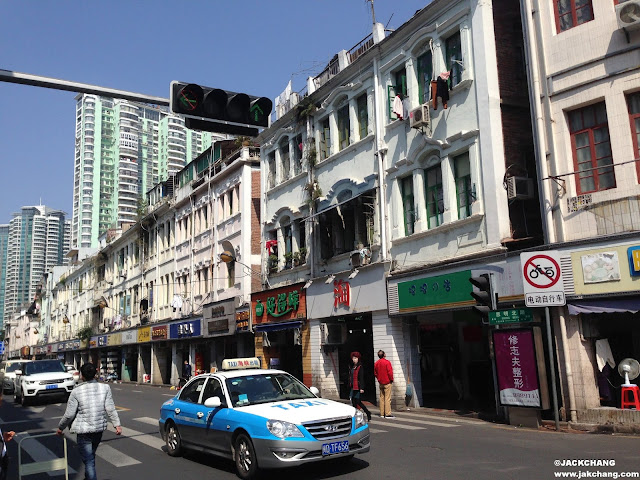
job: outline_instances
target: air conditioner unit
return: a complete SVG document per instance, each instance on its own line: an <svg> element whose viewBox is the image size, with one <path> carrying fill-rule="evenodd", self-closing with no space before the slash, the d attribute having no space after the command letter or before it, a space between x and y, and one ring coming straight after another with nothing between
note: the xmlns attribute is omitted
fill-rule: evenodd
<svg viewBox="0 0 640 480"><path fill-rule="evenodd" d="M618 23L618 27L627 30L627 31L640 29L640 0L629 0L615 6Z"/></svg>
<svg viewBox="0 0 640 480"><path fill-rule="evenodd" d="M363 248L363 249L352 252L351 257L351 265L355 268L360 267L364 265L368 265L371 260L371 251L367 248Z"/></svg>
<svg viewBox="0 0 640 480"><path fill-rule="evenodd" d="M428 127L430 124L430 112L428 103L426 103L421 105L417 108L411 111L409 116L410 118L410 128L417 128Z"/></svg>
<svg viewBox="0 0 640 480"><path fill-rule="evenodd" d="M346 325L337 323L323 323L320 325L321 331L321 345L341 345L345 343L346 339Z"/></svg>
<svg viewBox="0 0 640 480"><path fill-rule="evenodd" d="M534 194L534 186L533 179L528 178L524 177L513 176L506 179L507 183L507 195L508 199L529 199L533 198Z"/></svg>

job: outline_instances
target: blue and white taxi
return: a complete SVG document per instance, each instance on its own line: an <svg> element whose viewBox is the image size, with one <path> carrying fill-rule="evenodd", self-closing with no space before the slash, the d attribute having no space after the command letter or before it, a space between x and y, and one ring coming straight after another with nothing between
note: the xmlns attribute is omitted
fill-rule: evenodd
<svg viewBox="0 0 640 480"><path fill-rule="evenodd" d="M316 387L308 388L296 378L284 371L260 369L260 359L254 358L224 360L222 370L216 373L199 375L191 379L175 397L163 403L160 414L159 429L170 456L178 456L186 449L202 451L234 460L238 475L244 479L254 478L259 469L279 468L338 458L347 459L370 450L370 435L367 420L363 413L349 405L321 398Z"/></svg>

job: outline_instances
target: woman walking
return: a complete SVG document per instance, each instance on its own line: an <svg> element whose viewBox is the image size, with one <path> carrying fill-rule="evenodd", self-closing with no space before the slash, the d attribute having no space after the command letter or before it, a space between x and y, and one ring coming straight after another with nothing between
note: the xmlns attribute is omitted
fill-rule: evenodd
<svg viewBox="0 0 640 480"><path fill-rule="evenodd" d="M364 392L365 385L364 380L364 369L361 364L361 353L356 351L350 354L352 361L352 363L349 369L349 377L350 397L352 405L355 407L359 406L363 410L367 416L368 420L371 420L371 413L362 402L360 397Z"/></svg>

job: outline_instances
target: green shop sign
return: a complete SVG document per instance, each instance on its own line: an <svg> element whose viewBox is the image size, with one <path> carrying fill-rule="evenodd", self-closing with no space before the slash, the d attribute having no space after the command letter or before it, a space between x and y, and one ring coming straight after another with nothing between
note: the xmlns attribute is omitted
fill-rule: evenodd
<svg viewBox="0 0 640 480"><path fill-rule="evenodd" d="M471 305L475 304L475 300L470 295L473 287L469 280L472 271L463 271L448 274L424 278L398 283L399 313L407 313Z"/></svg>
<svg viewBox="0 0 640 480"><path fill-rule="evenodd" d="M288 293L281 293L271 297L267 297L266 302L266 310L267 314L277 318L285 315L293 311L297 311L299 304L299 291L294 290ZM261 300L257 300L255 310L256 317L259 318L264 314L265 308Z"/></svg>
<svg viewBox="0 0 640 480"><path fill-rule="evenodd" d="M494 311L489 311L489 324L494 325L498 325L510 323L531 322L533 321L533 314L530 308L517 308L519 309L514 309Z"/></svg>

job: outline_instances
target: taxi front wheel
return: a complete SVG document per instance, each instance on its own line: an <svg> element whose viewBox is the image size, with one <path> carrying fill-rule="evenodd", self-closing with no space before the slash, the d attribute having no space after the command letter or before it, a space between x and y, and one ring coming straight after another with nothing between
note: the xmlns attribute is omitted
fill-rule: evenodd
<svg viewBox="0 0 640 480"><path fill-rule="evenodd" d="M183 451L181 442L181 438L176 425L172 423L167 427L166 437L166 441L167 451L170 456L175 457L182 455Z"/></svg>
<svg viewBox="0 0 640 480"><path fill-rule="evenodd" d="M258 472L258 466L254 448L250 439L246 434L239 434L235 442L235 462L238 476L244 480L247 480L255 478Z"/></svg>

